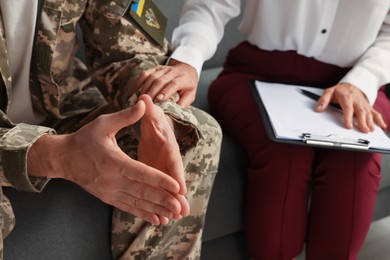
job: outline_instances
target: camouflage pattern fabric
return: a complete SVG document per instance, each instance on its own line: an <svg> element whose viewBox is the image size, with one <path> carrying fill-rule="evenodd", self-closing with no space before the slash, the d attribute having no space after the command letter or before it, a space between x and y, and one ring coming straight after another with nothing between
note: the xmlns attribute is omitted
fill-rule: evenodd
<svg viewBox="0 0 390 260"><path fill-rule="evenodd" d="M0 257L2 260L3 252L3 239L11 232L15 225L15 218L10 201L6 197L1 194L1 198L0 205L1 205L0 210L0 216L1 214L0 223L1 232L0 235Z"/></svg>
<svg viewBox="0 0 390 260"><path fill-rule="evenodd" d="M113 214L112 239L112 251L114 259L134 259L138 260L145 259L200 259L201 240L204 224L206 210L213 183L217 170L219 160L221 140L222 140L221 130L215 120L207 114L202 111L195 108L191 108L192 113L198 120L202 129L202 138L200 138L196 146L189 149L182 155L185 168L186 182L188 190L187 198L191 208L190 215L178 221L171 221L169 225L165 226L160 225L156 226L145 222L141 219L135 217L120 210L114 209ZM136 150L134 144L128 143L129 138L122 136L119 140L119 144L131 157L136 158Z"/></svg>
<svg viewBox="0 0 390 260"><path fill-rule="evenodd" d="M137 99L138 91L135 86L135 81L140 71L166 62L169 52L167 41L161 46L154 43L140 31L128 15L131 0L46 0L43 6L41 20L37 27L30 78L30 90L34 108L48 116L41 126L31 126L12 123L6 115L8 104L12 97L12 80L10 76L4 33L0 11L0 71L1 75L0 90L0 180L2 186L12 186L20 190L35 192L40 192L48 181L44 178L30 178L27 173L27 151L42 134L67 133L75 131L101 114L113 112L134 105ZM165 226L154 226L123 212L114 209L112 243L113 258L130 259L199 259L201 238L207 204L218 164L221 139L221 129L213 118L204 112L191 107L187 109L178 106L174 99L156 104L178 123L186 127L187 131L178 142L180 146L185 168L188 191L187 197L191 208L190 216ZM133 158L137 159L137 124L119 132L118 143L123 150ZM9 201L0 192L0 222L2 231L0 241L11 231L15 221ZM83 63L74 56L78 48L76 36L78 25L82 29L86 53L87 62Z"/></svg>

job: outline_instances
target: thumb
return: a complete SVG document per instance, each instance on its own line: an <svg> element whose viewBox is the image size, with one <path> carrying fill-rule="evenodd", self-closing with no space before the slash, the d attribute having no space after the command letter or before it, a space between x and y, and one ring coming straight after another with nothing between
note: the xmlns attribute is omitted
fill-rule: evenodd
<svg viewBox="0 0 390 260"><path fill-rule="evenodd" d="M145 102L141 100L137 102L137 103L134 107L128 108L111 114L105 115L107 116L107 120L105 122L107 128L112 132L117 132L121 129L130 125L134 124L139 120L140 120L145 113L146 108L145 103Z"/></svg>
<svg viewBox="0 0 390 260"><path fill-rule="evenodd" d="M144 94L140 96L138 100L144 102L145 106L145 113L144 111L145 116L147 116L156 120L157 120L161 119L159 117L163 115L162 110L160 114L156 114L159 113L154 104L150 96L145 94Z"/></svg>
<svg viewBox="0 0 390 260"><path fill-rule="evenodd" d="M178 105L185 108L189 108L189 107L192 103L194 100L190 94L187 94L185 93L181 95L180 98L177 103Z"/></svg>

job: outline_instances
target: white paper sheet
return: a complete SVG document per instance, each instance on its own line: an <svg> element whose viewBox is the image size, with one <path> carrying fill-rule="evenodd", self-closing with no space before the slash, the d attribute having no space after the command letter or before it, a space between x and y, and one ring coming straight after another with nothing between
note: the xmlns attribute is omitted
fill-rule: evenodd
<svg viewBox="0 0 390 260"><path fill-rule="evenodd" d="M317 94L321 95L323 89L291 85L256 81L255 86L266 110L270 119L270 122L277 139L281 139L302 140L302 133L309 133L313 135L318 135L325 136L330 135L337 136L341 138L352 139L364 139L370 141L370 148L388 150L390 150L390 140L384 131L380 127L376 126L374 131L369 133L363 133L356 129L348 129L343 126L343 120L341 112L329 107L325 112L315 112L316 101L304 95L300 92L300 88L305 89Z"/></svg>

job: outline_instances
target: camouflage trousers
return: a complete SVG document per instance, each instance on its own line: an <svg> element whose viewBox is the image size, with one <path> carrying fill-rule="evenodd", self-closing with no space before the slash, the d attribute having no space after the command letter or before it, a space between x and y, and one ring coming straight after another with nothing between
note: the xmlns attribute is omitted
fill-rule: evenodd
<svg viewBox="0 0 390 260"><path fill-rule="evenodd" d="M112 218L112 251L113 259L140 259L173 259L177 260L188 259L200 259L201 239L204 225L206 210L219 161L220 147L222 134L219 125L211 116L200 110L192 108L193 113L201 124L204 135L200 139L195 146L189 149L182 155L185 172L188 191L186 196L190 206L190 215L178 221L172 221L167 225L153 225L120 210L114 209ZM123 148L127 153L131 153L136 150L131 148L128 152Z"/></svg>
<svg viewBox="0 0 390 260"><path fill-rule="evenodd" d="M198 128L202 128L202 134L196 144L182 152L182 156L188 191L186 196L190 206L190 215L178 221L172 221L167 225L152 225L132 215L114 208L112 218L112 240L111 246L113 259L129 259L134 260L143 259L200 259L201 239L204 225L206 210L219 161L220 149L222 135L220 127L216 121L208 114L195 108L190 108L191 112L197 119L199 123ZM107 113L105 108L104 111L96 112L83 117L67 119L57 123L53 122L47 123L61 133L72 132L102 113ZM0 225L5 237L13 228L15 220L10 203L6 197L2 195L1 208L1 214L5 218L1 218ZM123 134L119 134L118 145L131 157L137 159L137 141L127 130ZM0 243L1 253L4 245Z"/></svg>

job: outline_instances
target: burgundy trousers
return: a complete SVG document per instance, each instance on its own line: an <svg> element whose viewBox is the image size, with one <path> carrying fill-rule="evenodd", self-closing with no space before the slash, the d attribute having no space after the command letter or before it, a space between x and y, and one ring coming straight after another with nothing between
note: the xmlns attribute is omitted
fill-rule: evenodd
<svg viewBox="0 0 390 260"><path fill-rule="evenodd" d="M348 69L327 64L299 55L295 52L263 51L245 41L230 51L221 74L212 84L209 91L209 102L212 113L220 123L225 132L234 138L245 151L249 159L245 222L248 246L251 257L255 259L291 259L299 255L305 245L307 259L323 260L336 259L355 259L364 241L371 222L380 180L380 168L381 158L380 154L319 148L272 142L267 135L255 101L247 81L254 79L293 84L326 87L334 85L347 73ZM381 89L375 106L383 115L389 125L390 103ZM283 104L288 110L290 104Z"/></svg>

